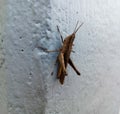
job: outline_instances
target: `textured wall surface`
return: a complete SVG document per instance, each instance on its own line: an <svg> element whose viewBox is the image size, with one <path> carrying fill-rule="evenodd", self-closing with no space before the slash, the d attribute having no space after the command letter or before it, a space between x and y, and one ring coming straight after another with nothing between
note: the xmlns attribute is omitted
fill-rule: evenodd
<svg viewBox="0 0 120 114"><path fill-rule="evenodd" d="M51 12L52 22L52 27L54 27L58 24L61 30L64 37L72 32L74 28L76 21L84 22L84 24L79 31L76 36L74 49L76 53L71 55L74 62L81 72L81 77L78 77L72 69L68 67L68 76L65 80L65 84L61 87L58 83L50 82L48 89L48 103L46 110L48 114L119 114L120 102L120 60L119 62L120 54L120 16L119 12L120 6L120 0L113 1L115 0L91 0L93 1L85 0L68 0L64 1L60 0L52 0L51 4L52 8ZM52 29L56 32L56 28Z"/></svg>
<svg viewBox="0 0 120 114"><path fill-rule="evenodd" d="M5 75L6 77L5 72L5 67L4 62L5 64L4 51L3 45L4 39L3 38L3 34L5 27L5 22L6 18L5 20L6 15L5 17L6 11L6 5L5 0L0 0L0 113L3 114L7 114L7 102L6 87L6 79Z"/></svg>
<svg viewBox="0 0 120 114"><path fill-rule="evenodd" d="M119 62L120 54L120 16L119 12L120 8L120 0L113 1L115 0L75 0L77 1L71 0L23 0L20 1L16 0L0 0L0 114L119 114L120 106L120 60ZM71 57L74 62L76 66L81 72L81 77L77 76L76 74L70 66L67 67L68 75L65 79L64 85L60 85L59 81L56 78L56 71L52 77L50 74L54 67L54 63L56 59L57 53L47 53L42 51L39 47L40 46L47 48L50 50L58 49L60 46L60 37L58 31L57 33L56 25L59 25L62 35L65 37L73 32L77 19L80 23L84 22L84 24L77 33L73 49L76 52L71 54Z"/></svg>
<svg viewBox="0 0 120 114"><path fill-rule="evenodd" d="M46 11L48 7L49 3L47 0L42 1L34 0L19 0L21 1L15 0L8 0L7 3L7 19L5 35L5 39L4 43L5 49L5 64L7 68L6 70L7 74L7 87L8 107L8 113L11 114L44 114L46 101L45 95L46 97L46 91L44 86L44 82L42 78L43 73L41 72L40 67L42 67L35 58L34 55L34 50L37 45L38 40L42 38L42 37L46 37L46 33L45 32L46 28L48 28L46 22L46 18L48 17Z"/></svg>

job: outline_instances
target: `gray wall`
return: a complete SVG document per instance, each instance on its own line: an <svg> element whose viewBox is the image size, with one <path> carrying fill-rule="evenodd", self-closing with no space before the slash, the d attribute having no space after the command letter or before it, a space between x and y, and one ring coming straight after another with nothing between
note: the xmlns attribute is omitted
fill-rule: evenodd
<svg viewBox="0 0 120 114"><path fill-rule="evenodd" d="M120 16L119 12L120 2L119 0L91 0L93 1L85 0L65 0L67 1L59 0L20 0L22 1L14 0L0 0L0 114L119 114L120 98L120 69L120 60L119 62L120 54L119 50L120 46ZM81 72L81 77L77 76L76 74L70 66L67 67L68 75L65 79L64 85L60 85L59 81L56 78L56 73L52 76L50 74L54 67L54 63L57 55L57 53L46 53L42 51L39 47L40 46L47 48L50 50L58 49L60 46L60 37L58 31L57 33L56 25L59 25L62 35L65 37L73 32L77 19L80 23L84 22L84 24L77 33L73 48L73 50L76 52L71 54L71 57L74 62L76 66Z"/></svg>
<svg viewBox="0 0 120 114"><path fill-rule="evenodd" d="M5 78L6 74L5 71L5 67L4 62L5 64L5 57L4 59L5 54L3 50L4 50L3 43L4 39L3 34L5 28L5 24L6 10L6 4L4 0L0 0L0 113L3 114L7 114L7 99L6 95L7 97L6 91L7 93L6 88L6 76Z"/></svg>

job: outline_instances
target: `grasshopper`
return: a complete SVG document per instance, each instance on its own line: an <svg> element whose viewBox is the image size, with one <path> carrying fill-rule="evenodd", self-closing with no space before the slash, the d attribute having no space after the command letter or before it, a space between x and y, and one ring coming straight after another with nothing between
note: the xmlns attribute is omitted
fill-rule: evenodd
<svg viewBox="0 0 120 114"><path fill-rule="evenodd" d="M60 34L61 39L62 41L62 45L60 49L58 50L48 51L50 50L44 49L46 52L59 52L58 57L57 55L56 63L54 64L58 63L58 66L57 77L62 85L63 83L64 85L64 81L66 74L67 76L67 71L66 71L68 63L73 69L74 69L78 76L79 74L80 76L80 73L75 66L70 57L70 55L72 51L73 42L75 38L75 35L76 33L83 24L83 22L77 29L78 21L75 27L74 31L71 35L67 36L63 41L63 38L61 34L58 26L57 25L57 29Z"/></svg>

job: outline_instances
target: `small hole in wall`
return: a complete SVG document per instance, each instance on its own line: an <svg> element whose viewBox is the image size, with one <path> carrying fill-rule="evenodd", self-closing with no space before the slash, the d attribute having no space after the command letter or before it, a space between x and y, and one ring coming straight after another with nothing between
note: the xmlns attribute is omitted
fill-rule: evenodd
<svg viewBox="0 0 120 114"><path fill-rule="evenodd" d="M1 39L1 42L3 42L3 39Z"/></svg>
<svg viewBox="0 0 120 114"><path fill-rule="evenodd" d="M19 39L22 39L22 36L20 36Z"/></svg>
<svg viewBox="0 0 120 114"><path fill-rule="evenodd" d="M31 76L32 74L30 71L29 75Z"/></svg>
<svg viewBox="0 0 120 114"><path fill-rule="evenodd" d="M24 50L25 49L21 49L22 53Z"/></svg>

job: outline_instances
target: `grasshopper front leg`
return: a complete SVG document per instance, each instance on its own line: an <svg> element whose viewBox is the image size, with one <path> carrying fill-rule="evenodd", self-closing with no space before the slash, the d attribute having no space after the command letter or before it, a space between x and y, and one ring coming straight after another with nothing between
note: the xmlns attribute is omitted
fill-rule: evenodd
<svg viewBox="0 0 120 114"><path fill-rule="evenodd" d="M36 47L39 48L40 48L44 51L49 53L50 52L60 52L60 49L56 50L58 49L54 50L47 50L47 49L40 46Z"/></svg>

